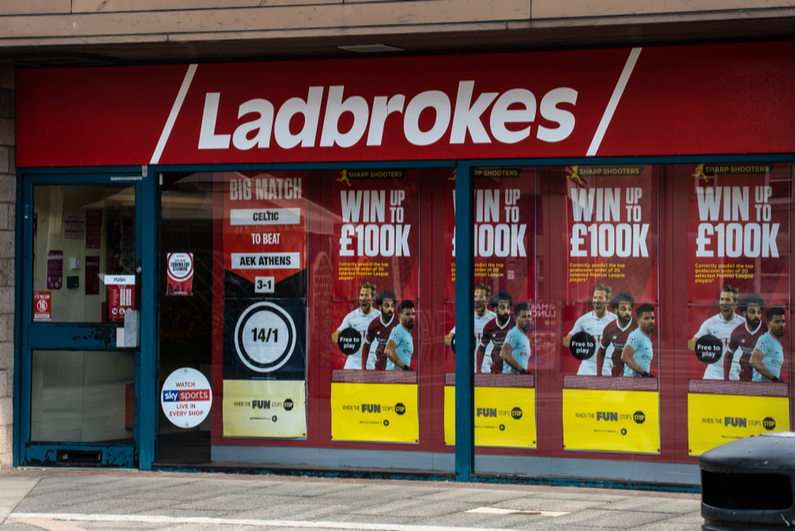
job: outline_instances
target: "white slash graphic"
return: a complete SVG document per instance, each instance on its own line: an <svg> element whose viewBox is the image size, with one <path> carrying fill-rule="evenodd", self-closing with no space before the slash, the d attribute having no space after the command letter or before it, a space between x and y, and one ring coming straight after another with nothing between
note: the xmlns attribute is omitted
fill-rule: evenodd
<svg viewBox="0 0 795 531"><path fill-rule="evenodd" d="M198 64L190 64L172 108L157 145L152 157L150 164L158 164L180 110L185 98L197 68Z"/></svg>
<svg viewBox="0 0 795 531"><path fill-rule="evenodd" d="M615 111L630 77L638 58L642 48L633 48L629 56L622 72L603 116L588 150L585 156L595 156L598 150Z"/></svg>

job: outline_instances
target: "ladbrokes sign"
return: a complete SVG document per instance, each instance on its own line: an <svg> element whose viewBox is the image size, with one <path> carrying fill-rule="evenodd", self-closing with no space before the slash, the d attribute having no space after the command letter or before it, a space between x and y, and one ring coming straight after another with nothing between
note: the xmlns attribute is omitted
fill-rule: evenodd
<svg viewBox="0 0 795 531"><path fill-rule="evenodd" d="M392 115L402 128L404 139L414 146L427 146L437 143L449 134L449 144L463 144L468 135L475 143L493 143L515 144L529 138L538 110L541 122L552 126L537 125L535 137L544 142L558 142L570 137L575 125L575 114L563 106L574 109L578 94L576 90L561 86L545 94L538 105L536 96L528 89L514 88L502 93L486 92L474 95L475 81L460 81L454 103L443 91L431 90L420 93L407 100L406 95L377 96L369 102L359 95L344 95L345 86L310 86L307 96L290 98L278 109L267 99L257 98L243 102L233 114L238 120L233 134L216 132L221 93L205 93L198 149L236 149L244 151L254 148L270 148L272 136L277 145L282 149L321 147L351 147L363 142L368 146L382 146L387 119ZM431 116L422 127L421 120L426 113ZM295 122L302 123L296 132L291 125ZM324 108L322 126L320 118Z"/></svg>
<svg viewBox="0 0 795 531"><path fill-rule="evenodd" d="M780 135L795 119L795 111L784 88L795 84L795 43L761 43L749 44L480 55L233 64L213 64L18 71L18 166L225 163L523 157L568 157L795 151L793 135ZM732 108L732 127L704 129L703 124L717 121ZM776 83L749 83L754 79L777 79ZM760 117L757 101L765 101L765 115ZM693 84L692 79L711 79L711 83ZM754 130L754 135L736 134L742 130Z"/></svg>

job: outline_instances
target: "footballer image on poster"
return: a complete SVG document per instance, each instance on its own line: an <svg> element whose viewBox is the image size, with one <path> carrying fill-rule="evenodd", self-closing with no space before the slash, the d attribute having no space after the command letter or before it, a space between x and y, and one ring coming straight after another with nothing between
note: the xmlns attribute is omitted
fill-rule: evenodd
<svg viewBox="0 0 795 531"><path fill-rule="evenodd" d="M566 297L562 310L562 337L558 345L563 371L563 412L564 450L604 451L655 454L660 453L659 352L658 261L658 168L652 165L594 165L549 169L551 179L556 179L563 195L563 256ZM609 429L602 427L605 420L613 423ZM599 418L607 411L609 418Z"/></svg>
<svg viewBox="0 0 795 531"><path fill-rule="evenodd" d="M475 445L487 447L536 448L535 411L535 375L539 341L547 334L539 334L536 329L535 279L536 183L533 170L519 167L473 168L474 186L474 212L473 345L472 355L475 390ZM451 172L445 182L445 338L445 444L455 445L456 320L455 309L456 254L456 226L455 175ZM507 409L506 400L513 406Z"/></svg>
<svg viewBox="0 0 795 531"><path fill-rule="evenodd" d="M787 316L790 312L789 287L790 252L789 215L791 185L787 166L759 163L703 163L690 167L688 197L688 341L680 347L688 356L688 429L689 455L696 456L727 441L774 431L789 431L790 389L788 379L791 361Z"/></svg>
<svg viewBox="0 0 795 531"><path fill-rule="evenodd" d="M331 352L332 370L331 395L332 439L338 441L394 442L417 443L419 439L418 376L420 365L416 325L419 321L416 304L419 283L418 258L419 226L419 170L388 169L344 169L334 172L332 207L334 215L332 246L333 281Z"/></svg>

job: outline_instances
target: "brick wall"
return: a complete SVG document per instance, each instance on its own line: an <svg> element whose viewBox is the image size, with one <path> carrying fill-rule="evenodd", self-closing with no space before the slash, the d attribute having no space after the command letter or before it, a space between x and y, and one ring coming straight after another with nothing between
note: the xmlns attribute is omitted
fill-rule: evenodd
<svg viewBox="0 0 795 531"><path fill-rule="evenodd" d="M0 66L0 469L11 467L13 448L14 341L15 239L16 188L15 147L15 69L9 66Z"/></svg>

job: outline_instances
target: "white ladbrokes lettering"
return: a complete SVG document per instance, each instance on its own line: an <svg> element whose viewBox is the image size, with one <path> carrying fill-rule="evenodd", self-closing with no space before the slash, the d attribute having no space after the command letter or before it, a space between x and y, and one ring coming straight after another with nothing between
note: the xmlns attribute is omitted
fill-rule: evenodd
<svg viewBox="0 0 795 531"><path fill-rule="evenodd" d="M514 144L529 138L538 111L546 123L557 127L537 126L535 137L544 142L552 143L564 140L573 132L576 122L574 114L560 105L576 106L578 91L567 87L555 88L546 93L538 104L532 91L517 87L502 93L474 93L474 81L460 81L454 105L443 91L433 90L422 92L407 100L406 95L376 96L369 105L363 97L354 95L344 98L344 86L330 86L323 106L324 87L309 87L306 98L294 97L286 100L278 110L266 99L251 99L239 105L237 117L240 121L233 131L217 132L217 125L222 93L216 92L206 93L198 145L198 149L229 149L231 145L240 150L270 147L272 136L279 148L315 147L318 131L321 135L319 146L348 148L366 138L366 146L381 146L387 121L392 114L403 116L403 135L411 145L426 146L438 142L449 133L449 144L464 144L467 134L475 144L493 143ZM425 131L420 126L420 117L427 109L434 112L433 124ZM345 113L353 116L353 123L346 132L339 131L340 119ZM301 131L295 132L290 128L293 117L303 116ZM321 110L325 110L322 127L320 123ZM489 131L483 124L487 120Z"/></svg>

